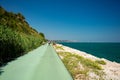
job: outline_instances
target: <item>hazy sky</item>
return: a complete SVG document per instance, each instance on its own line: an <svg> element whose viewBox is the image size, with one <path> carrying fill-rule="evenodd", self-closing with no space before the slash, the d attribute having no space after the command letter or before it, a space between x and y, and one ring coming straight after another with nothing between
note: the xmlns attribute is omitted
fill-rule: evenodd
<svg viewBox="0 0 120 80"><path fill-rule="evenodd" d="M0 0L0 5L4 8L9 11L16 12L16 13L19 12L23 14L28 22L33 28L37 29L37 31L42 32L44 33L47 39L57 40L55 39L62 40L76 40L84 42L97 42L120 42L120 0Z"/></svg>

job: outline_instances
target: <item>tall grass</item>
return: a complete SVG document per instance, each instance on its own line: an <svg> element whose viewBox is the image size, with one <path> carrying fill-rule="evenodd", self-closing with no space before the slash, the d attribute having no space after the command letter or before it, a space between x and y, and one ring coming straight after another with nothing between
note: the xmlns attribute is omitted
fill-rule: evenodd
<svg viewBox="0 0 120 80"><path fill-rule="evenodd" d="M43 38L40 36L34 36L26 34L21 32L17 32L6 26L4 26L0 25L0 65L2 65L2 64L7 62L17 57L22 55L26 52L31 50L41 45L44 39L45 38Z"/></svg>

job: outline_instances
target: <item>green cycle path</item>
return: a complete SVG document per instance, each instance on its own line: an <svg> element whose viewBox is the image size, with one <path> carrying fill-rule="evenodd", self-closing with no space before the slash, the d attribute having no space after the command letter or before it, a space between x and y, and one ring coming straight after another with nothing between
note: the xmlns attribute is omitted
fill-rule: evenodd
<svg viewBox="0 0 120 80"><path fill-rule="evenodd" d="M8 63L4 68L3 66L0 70L3 72L0 75L0 80L73 80L71 76L65 67L61 60L52 46L48 44L45 44L23 56L20 57L13 61Z"/></svg>

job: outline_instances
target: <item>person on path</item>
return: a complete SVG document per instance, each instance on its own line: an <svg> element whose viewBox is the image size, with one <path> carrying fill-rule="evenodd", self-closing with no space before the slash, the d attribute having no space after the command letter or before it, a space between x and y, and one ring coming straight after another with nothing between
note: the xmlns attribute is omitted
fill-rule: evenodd
<svg viewBox="0 0 120 80"><path fill-rule="evenodd" d="M49 46L51 43L51 41L48 41Z"/></svg>

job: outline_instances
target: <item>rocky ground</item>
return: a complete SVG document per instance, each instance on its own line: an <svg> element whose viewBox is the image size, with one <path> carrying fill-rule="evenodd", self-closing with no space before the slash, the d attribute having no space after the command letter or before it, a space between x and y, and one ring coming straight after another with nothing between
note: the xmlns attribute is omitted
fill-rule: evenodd
<svg viewBox="0 0 120 80"><path fill-rule="evenodd" d="M61 52L69 52L69 53L81 56L87 59L89 59L95 61L100 61L101 60L105 62L105 64L103 65L100 64L100 65L102 68L103 69L99 71L99 74L95 73L95 71L94 70L90 70L89 68L89 72L87 74L87 76L86 76L82 74L76 73L78 74L74 76L74 80L120 80L120 64L115 62L112 62L103 58L99 58L89 54L85 52L74 49L69 47L58 44L57 44L54 46L56 50L58 53ZM80 63L76 65L80 66L78 67L80 67L83 65ZM60 55L61 59L65 57L61 55ZM83 69L81 68L76 68L79 69ZM82 76L81 75L83 75L83 79Z"/></svg>

